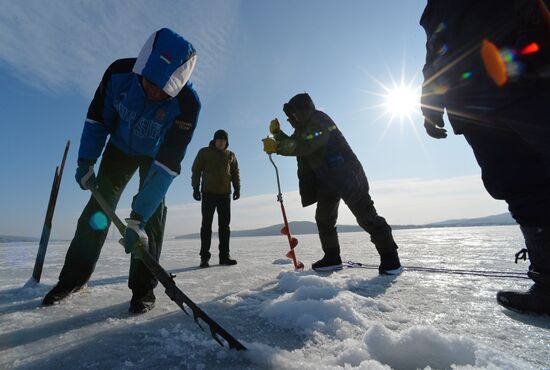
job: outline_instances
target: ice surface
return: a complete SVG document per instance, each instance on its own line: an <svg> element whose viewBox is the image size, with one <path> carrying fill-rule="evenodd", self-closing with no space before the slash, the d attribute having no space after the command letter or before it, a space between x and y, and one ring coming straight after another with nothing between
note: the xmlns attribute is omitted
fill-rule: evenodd
<svg viewBox="0 0 550 370"><path fill-rule="evenodd" d="M69 243L50 243L41 284L24 286L31 274L37 247L35 243L0 244L0 368L101 368L284 369L315 369L354 368L368 369L455 368L496 368L519 369L548 367L550 363L550 318L526 316L507 311L495 303L495 292L502 288L526 289L530 284L528 280L449 275L407 271L398 277L377 276L377 270L347 269L334 273L318 274L310 270L310 264L322 255L316 235L302 235L296 253L306 265L306 271L296 271L284 256L288 248L285 237L232 238L231 253L240 263L229 267L215 265L207 269L199 269L199 240L165 240L161 264L175 274L178 286L226 329L250 349L241 354L221 348L157 288L157 307L142 316L130 316L127 312L130 295L127 285L128 257L115 240L106 243L94 274L86 289L54 307L40 307L42 296L55 284ZM416 266L524 272L527 263L513 264L513 254L523 246L518 227L478 227L395 231L403 265ZM342 259L374 264L378 263L376 252L365 233L341 234Z"/></svg>

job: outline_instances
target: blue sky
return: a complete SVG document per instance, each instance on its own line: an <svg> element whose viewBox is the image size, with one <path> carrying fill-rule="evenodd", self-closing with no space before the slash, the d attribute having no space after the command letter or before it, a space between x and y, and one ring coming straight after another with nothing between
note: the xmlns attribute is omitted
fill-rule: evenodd
<svg viewBox="0 0 550 370"><path fill-rule="evenodd" d="M276 186L273 168L261 148L261 139L267 135L268 122L276 116L285 123L281 105L296 93L308 91L318 107L333 118L364 165L379 212L393 224L420 223L451 218L480 216L506 211L506 206L485 194L471 150L459 135L438 142L425 135L420 114L412 114L412 122L392 118L378 105L383 104L381 83L388 86L402 78L415 86L420 85L426 35L418 24L425 0L379 0L325 1L303 0L253 1L249 0L161 1L31 1L19 2L0 0L0 112L2 116L0 143L0 208L0 234L39 236L55 167L60 161L65 142L70 139L72 143L54 219L53 237L71 238L76 220L90 195L79 189L73 178L80 135L89 102L105 68L116 58L136 56L148 36L161 27L172 28L192 42L198 53L198 63L192 78L203 104L198 127L183 163L182 173L174 182L167 197L169 209L168 235L196 232L199 226L200 208L191 198L190 166L198 150L207 144L216 129L223 128L229 132L231 149L236 153L241 168L242 198L233 207L233 229L253 228L280 222L279 208L275 201ZM292 158L277 157L290 220L313 220L314 208L301 209L297 194L296 164ZM133 180L120 202L118 213L125 217L138 184ZM340 223L354 223L351 214L342 206Z"/></svg>

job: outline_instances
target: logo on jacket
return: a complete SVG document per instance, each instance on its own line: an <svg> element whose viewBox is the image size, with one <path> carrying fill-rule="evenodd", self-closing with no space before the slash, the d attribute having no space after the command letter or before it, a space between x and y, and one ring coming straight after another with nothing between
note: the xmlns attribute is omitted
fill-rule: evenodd
<svg viewBox="0 0 550 370"><path fill-rule="evenodd" d="M170 64L172 61L172 56L166 52L162 52L164 53L161 53L160 58L168 64Z"/></svg>
<svg viewBox="0 0 550 370"><path fill-rule="evenodd" d="M185 120L179 119L175 119L174 124L180 129L184 130L188 130L192 129L193 126L192 123L184 121Z"/></svg>
<svg viewBox="0 0 550 370"><path fill-rule="evenodd" d="M155 112L155 119L160 121L164 119L166 117L166 113L164 109L160 108Z"/></svg>
<svg viewBox="0 0 550 370"><path fill-rule="evenodd" d="M161 124L150 119L145 118L141 116L136 123L134 129L134 134L139 137L144 138L154 139L158 139L162 131L162 126Z"/></svg>

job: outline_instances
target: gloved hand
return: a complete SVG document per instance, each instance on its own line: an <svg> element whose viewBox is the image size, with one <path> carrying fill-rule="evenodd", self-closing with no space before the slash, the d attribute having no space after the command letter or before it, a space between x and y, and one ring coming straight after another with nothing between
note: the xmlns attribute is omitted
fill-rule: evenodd
<svg viewBox="0 0 550 370"><path fill-rule="evenodd" d="M280 126L280 124L277 118L274 119L270 121L269 129L270 133L274 135L279 133L281 131Z"/></svg>
<svg viewBox="0 0 550 370"><path fill-rule="evenodd" d="M276 153L277 149L277 143L274 139L270 138L266 138L262 140L263 142L263 150L268 154Z"/></svg>
<svg viewBox="0 0 550 370"><path fill-rule="evenodd" d="M199 189L200 188L194 188L193 194L193 198L197 201L201 201L201 193Z"/></svg>
<svg viewBox="0 0 550 370"><path fill-rule="evenodd" d="M431 113L424 112L424 116L425 118L424 122L424 126L428 135L434 138L438 139L442 139L447 137L447 130L442 127L444 127L443 114L438 112L429 112Z"/></svg>
<svg viewBox="0 0 550 370"><path fill-rule="evenodd" d="M88 190L88 185L92 186L96 186L96 180L93 168L95 161L83 159L78 159L78 166L76 170L75 178L77 182L82 190Z"/></svg>
<svg viewBox="0 0 550 370"><path fill-rule="evenodd" d="M240 189L234 189L233 196L233 200L238 200L240 197Z"/></svg>
<svg viewBox="0 0 550 370"><path fill-rule="evenodd" d="M127 224L125 233L124 238L124 242L125 252L128 254L133 252L137 246L141 244L143 247L147 248L148 244L148 237L144 229L145 225L142 221L136 219L128 218L126 220Z"/></svg>

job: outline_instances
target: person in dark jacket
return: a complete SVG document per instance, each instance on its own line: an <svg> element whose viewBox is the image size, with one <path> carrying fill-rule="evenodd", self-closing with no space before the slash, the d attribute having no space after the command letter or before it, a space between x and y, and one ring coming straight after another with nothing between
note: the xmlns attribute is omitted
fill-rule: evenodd
<svg viewBox="0 0 550 370"><path fill-rule="evenodd" d="M216 210L218 214L219 260L219 265L235 265L238 261L231 259L229 250L230 232L230 209L231 183L233 187L233 200L240 199L240 179L238 163L235 154L227 149L229 144L227 131L217 130L209 146L199 150L192 166L192 178L193 196L195 200L202 201L201 206L202 219L201 232L200 267L205 268L209 266L213 216Z"/></svg>
<svg viewBox="0 0 550 370"><path fill-rule="evenodd" d="M283 109L295 131L290 137L281 131L278 120L271 121L270 132L274 135L274 139L264 139L264 150L268 153L275 153L285 156L293 156L297 157L300 195L304 207L317 203L315 216L324 257L311 265L314 270L329 271L343 268L336 226L340 201L342 198L356 218L359 225L368 232L381 258L379 269L380 274L399 274L402 270L397 251L397 245L393 238L391 228L383 217L378 215L369 193L369 185L361 164L355 155L342 134L330 117L322 111L316 110L313 102L308 94L304 93L295 96L285 105Z"/></svg>
<svg viewBox="0 0 550 370"><path fill-rule="evenodd" d="M543 0L504 0L497 2L489 0L470 0L454 1L428 0L420 22L427 35L427 48L422 99L422 111L425 118L424 126L430 136L440 139L447 136L444 126L443 115L445 110L455 133L463 135L471 147L481 169L484 186L493 198L507 201L510 212L520 226L525 242L530 262L528 275L535 282L527 292L501 291L496 295L498 303L509 309L531 313L550 313L550 54L550 14Z"/></svg>
<svg viewBox="0 0 550 370"><path fill-rule="evenodd" d="M182 170L180 165L197 124L200 107L199 99L189 80L196 61L196 52L192 45L182 37L169 29L164 28L152 34L143 47L138 58L120 59L112 63L105 73L90 105L81 138L75 179L81 188L96 187L111 207L115 209L124 188L138 168L140 178L139 191L133 198L131 215L127 220L124 242L126 253L131 253L138 244L144 245L157 261L160 256L167 210L164 203L164 197L174 177ZM91 276L106 238L110 222L93 196L92 196L79 219L75 235L71 243L57 284L44 298L43 305L51 305L57 303L72 293L81 289ZM158 282L139 258L131 258L128 286L133 291L129 311L133 313L142 313L153 308L155 301L153 290ZM92 168L103 151L97 179Z"/></svg>

